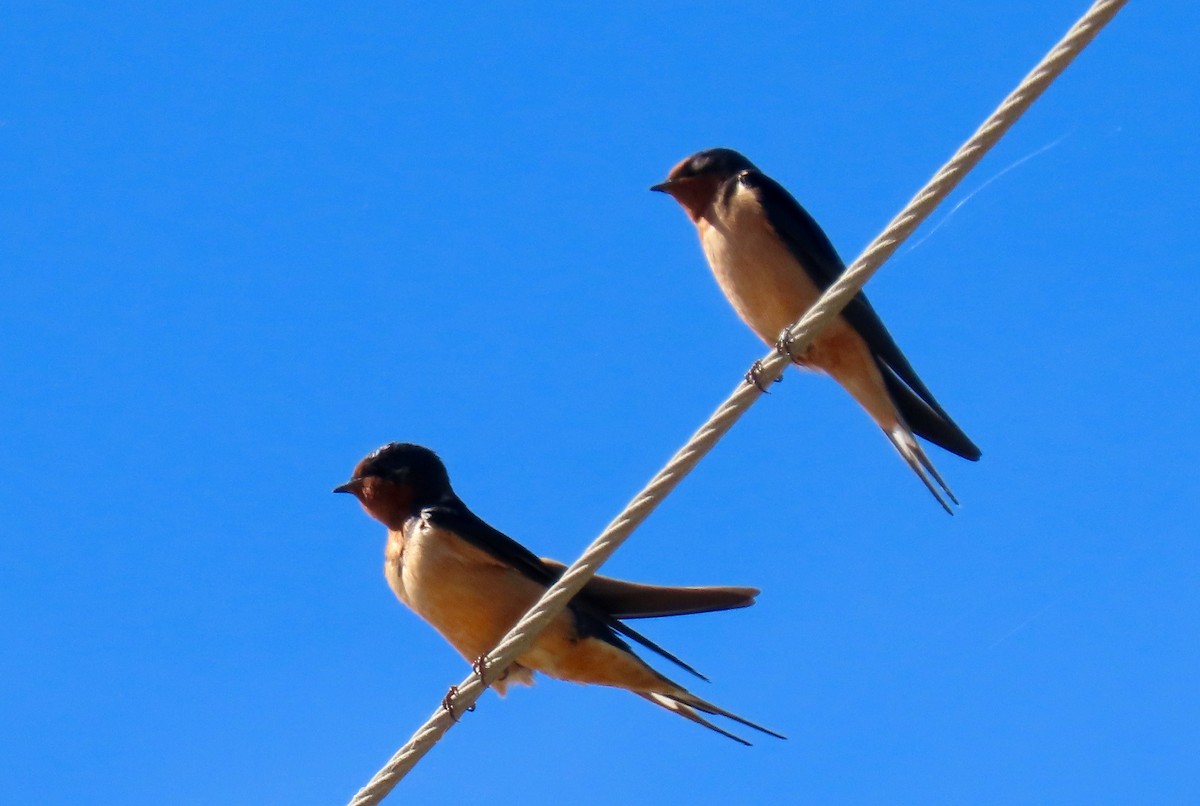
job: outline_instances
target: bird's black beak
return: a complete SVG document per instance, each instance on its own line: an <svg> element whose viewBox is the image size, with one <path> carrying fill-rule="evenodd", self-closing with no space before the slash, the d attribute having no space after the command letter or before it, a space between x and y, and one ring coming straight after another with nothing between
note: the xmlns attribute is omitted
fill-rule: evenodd
<svg viewBox="0 0 1200 806"><path fill-rule="evenodd" d="M362 480L356 478L336 487L331 491L334 493L347 493L354 494L361 488Z"/></svg>
<svg viewBox="0 0 1200 806"><path fill-rule="evenodd" d="M650 187L649 190L656 192L670 193L672 187L674 183L669 180Z"/></svg>

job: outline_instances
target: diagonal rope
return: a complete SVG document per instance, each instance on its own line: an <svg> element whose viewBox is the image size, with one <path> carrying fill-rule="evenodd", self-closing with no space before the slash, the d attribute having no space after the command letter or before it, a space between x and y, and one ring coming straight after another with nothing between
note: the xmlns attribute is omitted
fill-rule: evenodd
<svg viewBox="0 0 1200 806"><path fill-rule="evenodd" d="M429 719L350 802L350 806L372 806L379 803L456 721L534 640L596 573L599 568L696 465L762 393L755 384L743 383L586 550L488 655L479 675L473 673L457 687L451 701L453 712L439 706ZM933 210L1128 1L1098 0L959 150L790 330L792 352L802 354L822 327L829 323L853 298L869 278ZM761 361L760 381L769 382L780 376L791 360L779 351L773 351Z"/></svg>

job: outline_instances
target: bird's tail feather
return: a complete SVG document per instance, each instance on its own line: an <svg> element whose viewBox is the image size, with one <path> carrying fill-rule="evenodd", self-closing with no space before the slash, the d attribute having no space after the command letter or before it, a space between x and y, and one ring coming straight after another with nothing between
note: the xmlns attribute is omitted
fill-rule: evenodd
<svg viewBox="0 0 1200 806"><path fill-rule="evenodd" d="M669 693L653 692L637 692L641 696L668 710L742 744L749 746L750 742L716 725L702 716L698 712L726 718L753 729L780 739L786 739L785 736L724 709L672 684L674 690Z"/></svg>
<svg viewBox="0 0 1200 806"><path fill-rule="evenodd" d="M652 702L689 720L701 725L745 746L751 746L750 742L714 724L700 715L692 708L662 694L647 692L638 692L639 695Z"/></svg>
<svg viewBox="0 0 1200 806"><path fill-rule="evenodd" d="M876 358L881 373L888 393L896 409L913 433L948 451L971 461L977 461L981 455L981 451L930 395L931 404L920 396L899 378L891 368Z"/></svg>
<svg viewBox="0 0 1200 806"><path fill-rule="evenodd" d="M959 502L927 456L905 423L901 421L889 430L885 430L886 435L905 461L947 513L953 515L951 504L957 505Z"/></svg>

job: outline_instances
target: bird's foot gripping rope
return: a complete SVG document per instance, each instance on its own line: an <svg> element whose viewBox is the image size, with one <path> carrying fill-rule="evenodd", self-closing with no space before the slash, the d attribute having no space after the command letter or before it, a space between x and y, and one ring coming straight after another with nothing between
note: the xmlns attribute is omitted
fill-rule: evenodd
<svg viewBox="0 0 1200 806"><path fill-rule="evenodd" d="M494 680L488 680L486 676L487 669L490 665L488 655L484 654L476 658L471 665L472 670L481 683L486 686L490 686L494 683L506 680L512 667L506 667Z"/></svg>
<svg viewBox="0 0 1200 806"><path fill-rule="evenodd" d="M451 685L441 704L442 709L448 713L453 721L457 723L460 717L455 713L454 706L454 701L460 691L457 685ZM462 710L467 713L474 712L477 706L473 703Z"/></svg>
<svg viewBox="0 0 1200 806"><path fill-rule="evenodd" d="M763 385L763 379L764 367L761 360L755 360L755 361L744 377L747 384L752 384L765 394L769 393L769 389ZM780 383L782 380L782 375L773 378L773 383Z"/></svg>
<svg viewBox="0 0 1200 806"><path fill-rule="evenodd" d="M793 349L797 338L793 334L791 327L785 327L781 331L777 340L774 346L777 352L789 358L792 363L799 363L801 359Z"/></svg>

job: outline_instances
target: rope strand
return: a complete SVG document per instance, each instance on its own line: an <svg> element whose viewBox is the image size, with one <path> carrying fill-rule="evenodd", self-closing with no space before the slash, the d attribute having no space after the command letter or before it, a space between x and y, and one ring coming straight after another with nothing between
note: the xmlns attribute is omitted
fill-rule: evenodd
<svg viewBox="0 0 1200 806"><path fill-rule="evenodd" d="M486 657L481 677L473 673L459 685L451 703L454 713L439 706L430 718L351 801L349 806L373 806L379 803L456 721L457 716L473 705L491 682L498 678L597 572L600 567L669 494L763 393L754 383L741 383L735 391L571 566ZM815 335L848 304L877 269L940 203L1125 4L1128 0L1098 0L959 150L916 195L796 324L788 329L793 352L801 353L810 345ZM761 360L760 380L766 384L780 377L790 359L775 349Z"/></svg>

